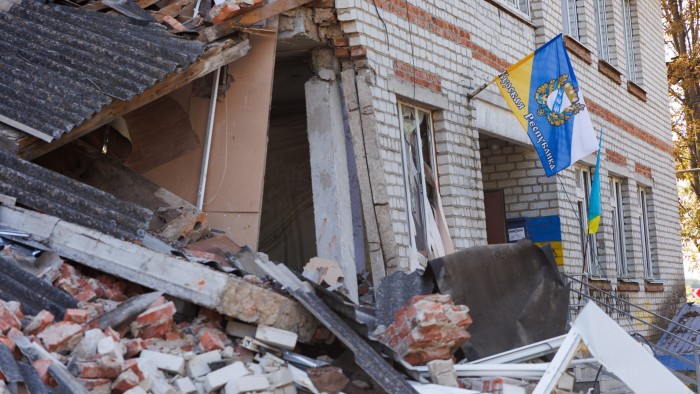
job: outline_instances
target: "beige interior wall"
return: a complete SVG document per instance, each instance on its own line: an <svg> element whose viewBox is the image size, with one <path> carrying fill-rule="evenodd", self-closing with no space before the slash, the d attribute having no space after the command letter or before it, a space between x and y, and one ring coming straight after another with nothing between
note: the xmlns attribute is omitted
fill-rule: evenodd
<svg viewBox="0 0 700 394"><path fill-rule="evenodd" d="M220 97L217 108L203 209L207 214L210 226L224 231L236 243L257 249L268 132L269 115L275 58L276 36L250 36L251 49L247 55L228 66L228 72L233 80L224 97ZM203 149L200 148L144 174L149 179L189 201L196 204ZM186 87L175 93L174 97L181 103L188 101L192 126L203 142L209 108L209 99L190 96L191 87Z"/></svg>

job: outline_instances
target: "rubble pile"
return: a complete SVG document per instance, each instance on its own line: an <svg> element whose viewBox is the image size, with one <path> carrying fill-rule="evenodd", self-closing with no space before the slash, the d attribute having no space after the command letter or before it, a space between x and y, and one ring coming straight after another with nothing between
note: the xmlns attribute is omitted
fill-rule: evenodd
<svg viewBox="0 0 700 394"><path fill-rule="evenodd" d="M180 314L175 302L167 299L158 292L148 293L140 286L103 274L91 278L71 264L63 263L53 273L53 284L80 301L81 308L66 309L62 320L56 319L51 312L43 310L33 316L23 314L21 303L0 301L0 346L9 349L15 361L21 362L22 354L16 342L26 339L51 355L31 362L42 382L49 387L55 387L68 382L59 382L49 373L51 365L61 363L84 388L93 393L224 393L228 394L245 392L296 393L295 380L303 379L305 374L274 355L281 349L294 349L298 336L288 331L265 326L256 327L224 318L217 312L201 307L194 318L187 320L175 318ZM0 373L0 393L15 383ZM13 360L1 359L0 370L7 371ZM114 312L122 318L103 319ZM260 352L249 350L245 346L257 348ZM184 308L192 306L179 302Z"/></svg>

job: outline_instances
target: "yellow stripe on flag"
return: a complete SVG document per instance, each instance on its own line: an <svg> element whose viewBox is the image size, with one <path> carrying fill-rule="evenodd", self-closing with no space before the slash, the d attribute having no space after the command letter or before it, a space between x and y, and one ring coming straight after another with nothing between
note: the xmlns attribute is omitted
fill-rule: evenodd
<svg viewBox="0 0 700 394"><path fill-rule="evenodd" d="M502 74L495 79L500 90L507 103L526 132L528 129L528 124L525 115L528 114L530 90L530 85L534 55L534 52L522 59L522 60L510 67Z"/></svg>

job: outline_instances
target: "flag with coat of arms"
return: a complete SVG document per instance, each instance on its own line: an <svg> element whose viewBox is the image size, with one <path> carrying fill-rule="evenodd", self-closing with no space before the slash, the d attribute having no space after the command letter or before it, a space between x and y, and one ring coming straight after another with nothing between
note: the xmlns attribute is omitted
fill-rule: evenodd
<svg viewBox="0 0 700 394"><path fill-rule="evenodd" d="M495 78L501 93L527 133L538 154L547 176L551 176L568 167L580 159L597 150L598 144L585 101L581 92L563 42L563 38L560 34Z"/></svg>

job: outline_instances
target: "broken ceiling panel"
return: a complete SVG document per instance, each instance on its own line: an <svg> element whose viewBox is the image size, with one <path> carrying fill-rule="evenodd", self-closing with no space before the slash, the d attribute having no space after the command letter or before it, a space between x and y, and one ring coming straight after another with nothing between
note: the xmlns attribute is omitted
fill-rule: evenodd
<svg viewBox="0 0 700 394"><path fill-rule="evenodd" d="M82 123L115 99L128 101L172 72L180 71L202 54L205 47L200 42L186 40L167 33L161 26L154 24L143 26L135 25L126 18L58 5L44 5L32 0L25 0L0 13L0 52L4 53L0 61L0 93L3 97L0 107L0 121L47 141L60 137Z"/></svg>

